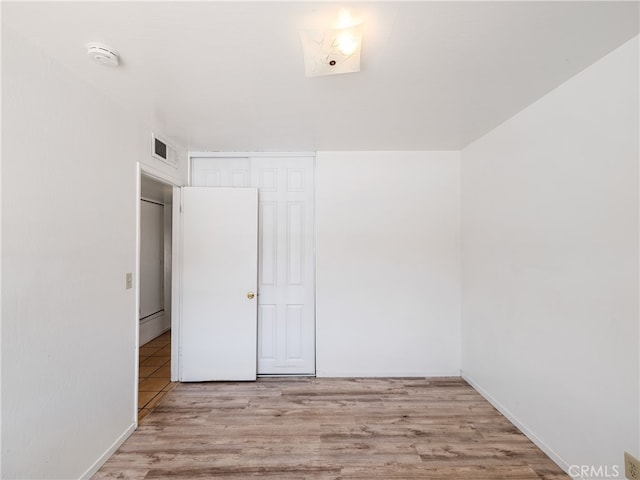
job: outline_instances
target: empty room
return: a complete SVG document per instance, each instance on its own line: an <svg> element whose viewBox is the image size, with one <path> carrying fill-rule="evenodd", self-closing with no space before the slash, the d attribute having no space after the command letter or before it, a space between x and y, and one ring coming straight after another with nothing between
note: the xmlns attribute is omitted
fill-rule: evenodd
<svg viewBox="0 0 640 480"><path fill-rule="evenodd" d="M3 479L354 479L590 480L640 478L640 61L640 1L508 1L254 2L204 1L1 2L1 474Z"/></svg>

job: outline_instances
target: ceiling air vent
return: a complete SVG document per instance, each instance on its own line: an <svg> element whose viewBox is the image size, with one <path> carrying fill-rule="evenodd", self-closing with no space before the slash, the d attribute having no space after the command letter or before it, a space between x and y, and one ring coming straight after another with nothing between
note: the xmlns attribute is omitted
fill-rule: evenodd
<svg viewBox="0 0 640 480"><path fill-rule="evenodd" d="M178 164L177 157L177 153L175 149L159 138L154 134L152 134L152 156L157 159L172 166L172 167L177 168Z"/></svg>

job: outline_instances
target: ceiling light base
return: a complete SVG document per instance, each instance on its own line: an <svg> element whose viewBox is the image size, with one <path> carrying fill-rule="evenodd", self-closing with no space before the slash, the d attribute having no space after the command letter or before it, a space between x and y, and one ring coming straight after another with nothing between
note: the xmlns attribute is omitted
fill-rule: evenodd
<svg viewBox="0 0 640 480"><path fill-rule="evenodd" d="M362 29L359 25L353 27L320 31L305 30L301 32L301 38L303 49L305 65L305 76L310 77L348 73L355 73L360 71L360 58L362 38Z"/></svg>

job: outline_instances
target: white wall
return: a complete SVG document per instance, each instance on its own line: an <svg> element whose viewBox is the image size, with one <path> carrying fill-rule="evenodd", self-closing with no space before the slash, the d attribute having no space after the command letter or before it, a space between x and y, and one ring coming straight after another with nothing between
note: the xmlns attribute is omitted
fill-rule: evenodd
<svg viewBox="0 0 640 480"><path fill-rule="evenodd" d="M151 131L132 120L130 114L79 80L4 26L2 32L2 337L2 478L77 478L86 473L134 426L136 413L135 396L135 367L137 318L135 288L125 291L125 272L136 272L137 161L148 161Z"/></svg>
<svg viewBox="0 0 640 480"><path fill-rule="evenodd" d="M550 452L563 465L621 466L623 449L639 454L638 223L638 41L636 37L462 151L463 325L463 373Z"/></svg>
<svg viewBox="0 0 640 480"><path fill-rule="evenodd" d="M171 224L165 222L172 209L172 205L164 206L163 199L159 201L145 195L143 187L142 192L143 199L140 203L140 235L139 288L139 308L140 326L138 344L143 345L170 329L171 289L165 287L171 285L170 246L165 246L165 239L171 236ZM165 259L167 252L169 252L169 258Z"/></svg>
<svg viewBox="0 0 640 480"><path fill-rule="evenodd" d="M157 313L164 310L164 205L146 200L141 200L140 205L140 271L139 314L141 319Z"/></svg>
<svg viewBox="0 0 640 480"><path fill-rule="evenodd" d="M566 463L619 464L622 449L638 454L638 363L638 247L637 38L595 65L463 151L464 371L469 378ZM135 272L137 183L135 162L141 161L149 173L186 180L184 163L177 172L149 158L150 130L132 120L130 115L5 28L2 33L2 453L4 478L79 478L134 426L135 289L124 290L124 272ZM456 375L460 367L460 193L458 152L320 152L317 157L316 198L317 228L317 366L319 375Z"/></svg>
<svg viewBox="0 0 640 480"><path fill-rule="evenodd" d="M397 376L460 375L460 329L459 152L318 152L316 159L316 180L317 376Z"/></svg>

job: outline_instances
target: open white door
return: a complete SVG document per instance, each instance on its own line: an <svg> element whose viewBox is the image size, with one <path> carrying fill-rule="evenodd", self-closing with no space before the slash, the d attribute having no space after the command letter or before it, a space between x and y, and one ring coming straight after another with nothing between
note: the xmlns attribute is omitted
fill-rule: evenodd
<svg viewBox="0 0 640 480"><path fill-rule="evenodd" d="M257 283L258 194L256 188L214 188L186 187L182 190L182 308L180 338L180 381L255 380L257 364Z"/></svg>

